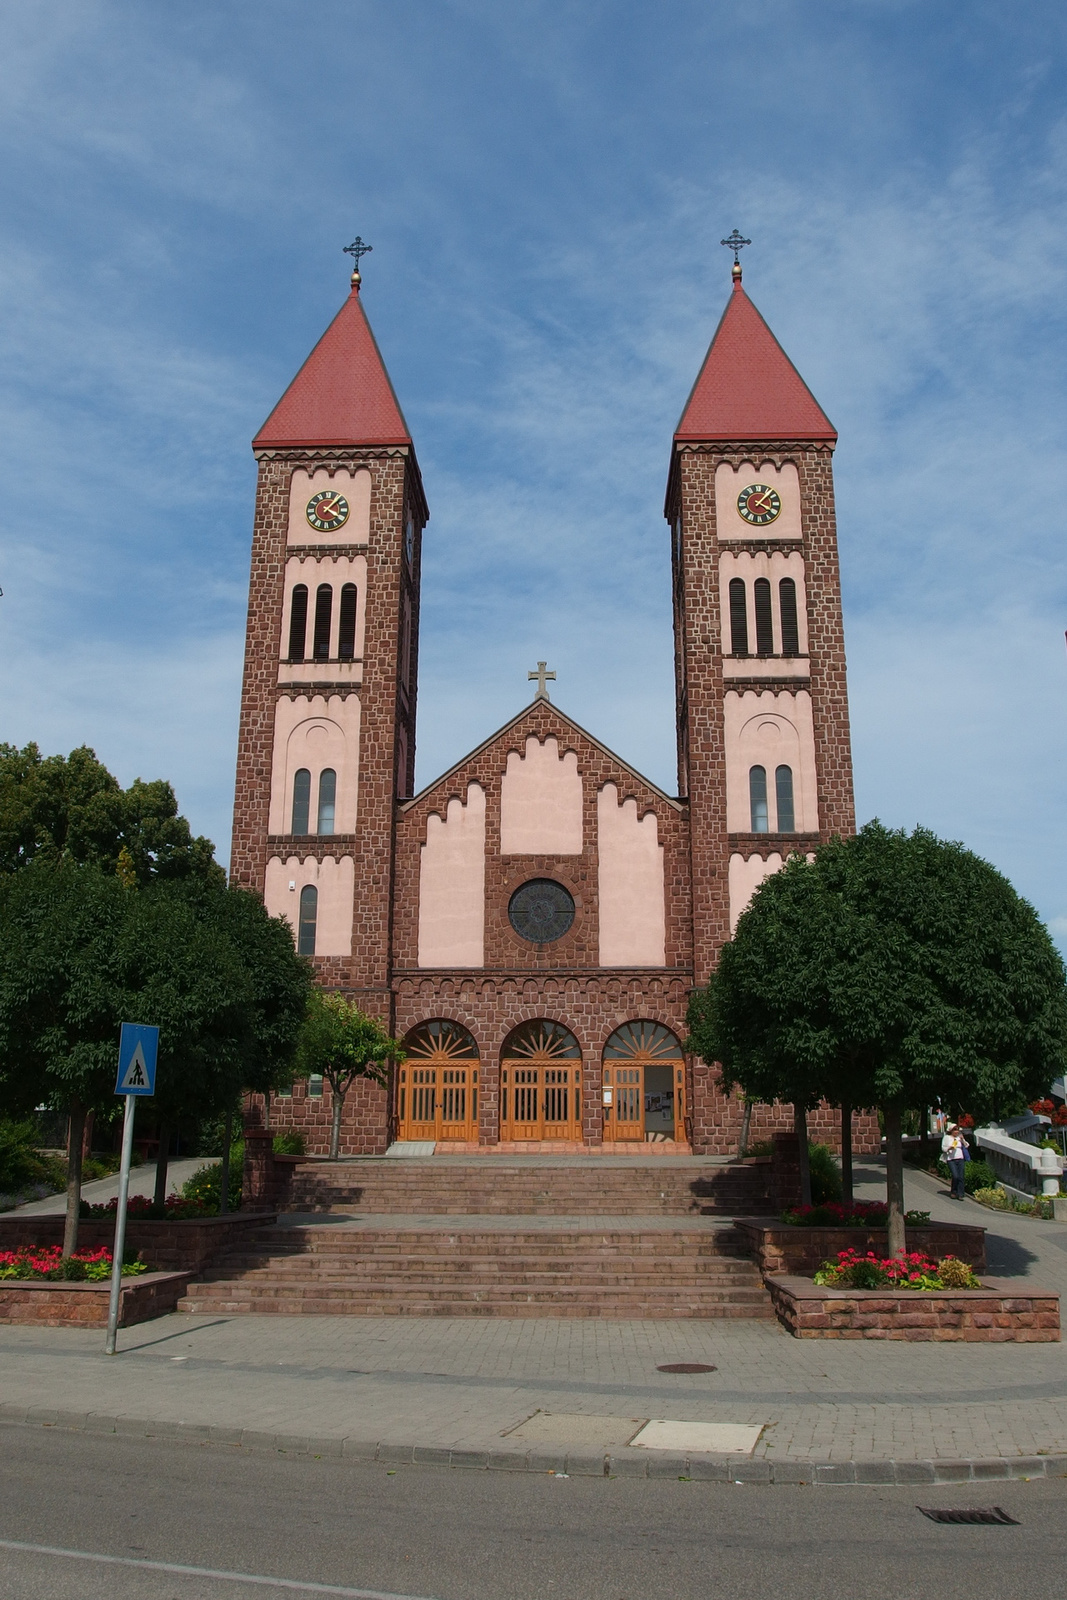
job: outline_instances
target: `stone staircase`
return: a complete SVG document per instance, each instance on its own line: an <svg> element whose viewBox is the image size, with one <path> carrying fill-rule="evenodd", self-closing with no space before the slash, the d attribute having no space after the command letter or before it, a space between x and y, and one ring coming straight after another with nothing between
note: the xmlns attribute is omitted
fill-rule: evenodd
<svg viewBox="0 0 1067 1600"><path fill-rule="evenodd" d="M715 1218L769 1211L765 1168L689 1160L484 1159L370 1160L300 1163L294 1171L287 1216L234 1243L189 1288L178 1309L199 1314L243 1313L621 1318L771 1318L769 1297L738 1233Z"/></svg>
<svg viewBox="0 0 1067 1600"><path fill-rule="evenodd" d="M336 1162L303 1162L295 1167L284 1209L307 1214L387 1215L594 1216L727 1216L771 1213L769 1162L716 1164L692 1158L617 1159L585 1157L568 1162L546 1158L472 1158L387 1159L367 1158Z"/></svg>
<svg viewBox="0 0 1067 1600"><path fill-rule="evenodd" d="M689 1317L771 1317L771 1306L756 1265L738 1255L733 1230L704 1226L656 1227L602 1230L590 1226L525 1229L519 1217L507 1229L487 1229L468 1218L443 1219L439 1226L339 1225L265 1227L256 1242L232 1250L188 1290L178 1309L203 1314L235 1313L658 1318Z"/></svg>

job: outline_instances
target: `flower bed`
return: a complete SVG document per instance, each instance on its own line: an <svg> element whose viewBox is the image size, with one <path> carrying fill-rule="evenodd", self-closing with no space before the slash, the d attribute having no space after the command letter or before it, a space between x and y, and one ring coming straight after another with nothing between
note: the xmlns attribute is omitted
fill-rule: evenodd
<svg viewBox="0 0 1067 1600"><path fill-rule="evenodd" d="M154 1221L177 1220L191 1220L218 1214L218 1206L201 1199L172 1194L167 1197L163 1208L156 1206L152 1197L141 1195L128 1197L126 1214L128 1219L134 1218ZM118 1211L118 1196L108 1201L94 1204L83 1200L80 1207L79 1217L86 1219L106 1218L115 1219Z"/></svg>
<svg viewBox="0 0 1067 1600"><path fill-rule="evenodd" d="M84 1281L97 1282L110 1280L114 1256L106 1246L76 1251L64 1261L61 1246L22 1245L14 1251L0 1251L0 1281L32 1279L71 1282ZM138 1259L128 1259L123 1263L122 1276L130 1278L153 1270Z"/></svg>
<svg viewBox="0 0 1067 1600"><path fill-rule="evenodd" d="M793 1225L757 1217L737 1219L734 1224L742 1251L754 1258L764 1274L782 1273L812 1277L824 1261L851 1247L884 1258L889 1254L886 1227L852 1224L835 1226ZM981 1275L986 1266L984 1227L927 1223L907 1226L907 1247L935 1260L954 1255Z"/></svg>
<svg viewBox="0 0 1067 1600"><path fill-rule="evenodd" d="M127 1223L126 1242L129 1253L142 1256L163 1270L199 1272L230 1245L276 1220L276 1213L240 1214L223 1216L205 1215L182 1220L169 1217L163 1221L145 1220L132 1215ZM60 1245L64 1235L63 1215L6 1215L0 1216L0 1250L15 1250L26 1246ZM114 1210L107 1221L96 1217L80 1222L79 1242L83 1249L111 1248L114 1240Z"/></svg>
<svg viewBox="0 0 1067 1600"><path fill-rule="evenodd" d="M850 1203L830 1202L790 1208L782 1212L780 1221L789 1226L818 1227L852 1227L885 1228L888 1222L888 1206L886 1202L854 1201ZM912 1210L905 1214L906 1227L924 1226L930 1222L930 1212Z"/></svg>
<svg viewBox="0 0 1067 1600"><path fill-rule="evenodd" d="M942 1289L915 1293L913 1289L887 1288L868 1290L817 1285L809 1278L774 1274L765 1280L777 1317L789 1333L798 1338L859 1339L918 1342L1058 1342L1060 1338L1059 1295L1018 1281L985 1278L980 1290Z"/></svg>
<svg viewBox="0 0 1067 1600"><path fill-rule="evenodd" d="M826 1261L814 1276L814 1285L871 1290L884 1287L913 1292L932 1292L945 1289L979 1290L982 1286L969 1265L950 1255L936 1262L921 1252L911 1252L897 1257L878 1257L872 1250L863 1255L851 1247L838 1253L836 1262Z"/></svg>

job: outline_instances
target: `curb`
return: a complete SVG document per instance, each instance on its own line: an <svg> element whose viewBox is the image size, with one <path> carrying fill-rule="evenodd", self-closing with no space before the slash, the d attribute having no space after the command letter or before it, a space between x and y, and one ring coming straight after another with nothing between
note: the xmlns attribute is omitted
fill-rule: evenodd
<svg viewBox="0 0 1067 1600"><path fill-rule="evenodd" d="M398 1466L415 1465L553 1475L669 1479L746 1484L901 1486L1067 1477L1067 1455L957 1459L896 1460L866 1459L838 1462L776 1461L745 1456L683 1455L670 1452L597 1452L473 1450L338 1437L320 1437L63 1410L1 1404L0 1422L139 1438L162 1438L313 1457L328 1457Z"/></svg>

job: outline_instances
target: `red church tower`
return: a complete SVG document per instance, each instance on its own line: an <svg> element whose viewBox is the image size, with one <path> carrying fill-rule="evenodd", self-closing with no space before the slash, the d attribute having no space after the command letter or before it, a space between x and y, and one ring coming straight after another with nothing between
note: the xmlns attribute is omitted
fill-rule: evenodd
<svg viewBox="0 0 1067 1600"><path fill-rule="evenodd" d="M344 1104L343 1153L381 1154L394 1139L457 1150L632 1149L731 1153L742 1108L719 1089L714 1070L684 1057L688 996L713 970L723 943L759 883L790 855L854 827L843 641L832 488L834 430L743 289L735 254L733 291L674 437L665 503L672 541L680 794L668 796L550 702L543 677L533 703L418 794L413 793L421 537L428 514L412 439L362 307L357 269L350 296L253 442L259 466L234 828L232 879L262 893L269 911L288 917L300 950L314 957L318 978L382 1019L409 1052L385 1091L367 1083ZM327 1148L328 1090L298 1082L275 1110L279 1124L301 1128L313 1154ZM757 1108L753 1136L790 1124L789 1107Z"/></svg>

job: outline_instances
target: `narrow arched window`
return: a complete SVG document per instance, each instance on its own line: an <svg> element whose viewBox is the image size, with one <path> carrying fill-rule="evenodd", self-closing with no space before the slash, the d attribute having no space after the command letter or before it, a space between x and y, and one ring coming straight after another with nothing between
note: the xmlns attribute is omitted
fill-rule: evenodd
<svg viewBox="0 0 1067 1600"><path fill-rule="evenodd" d="M335 830L336 791L336 772L332 769L324 769L320 775L317 826L317 833L321 835L332 835Z"/></svg>
<svg viewBox="0 0 1067 1600"><path fill-rule="evenodd" d="M730 623L731 633L731 650L734 655L748 655L748 630L746 600L746 587L743 579L735 578L730 581L729 590Z"/></svg>
<svg viewBox="0 0 1067 1600"><path fill-rule="evenodd" d="M779 593L781 628L782 652L784 656L795 656L799 654L799 638L796 585L792 578L783 578L779 584Z"/></svg>
<svg viewBox="0 0 1067 1600"><path fill-rule="evenodd" d="M356 585L349 583L342 586L340 599L338 655L340 660L350 661L354 658L356 626L357 592Z"/></svg>
<svg viewBox="0 0 1067 1600"><path fill-rule="evenodd" d="M293 662L302 662L305 658L308 603L308 587L303 584L297 584L291 594L288 659Z"/></svg>
<svg viewBox="0 0 1067 1600"><path fill-rule="evenodd" d="M311 772L307 769L300 769L295 773L293 786L292 823L291 831L295 835L306 835L309 831L310 798L311 790Z"/></svg>
<svg viewBox="0 0 1067 1600"><path fill-rule="evenodd" d="M765 578L758 578L754 584L754 602L756 629L756 652L758 656L771 656L774 652L770 581Z"/></svg>
<svg viewBox="0 0 1067 1600"><path fill-rule="evenodd" d="M765 833L769 831L767 776L766 769L762 766L753 766L750 770L749 778L751 818L751 828L753 833Z"/></svg>
<svg viewBox="0 0 1067 1600"><path fill-rule="evenodd" d="M793 778L792 769L786 765L781 765L776 768L775 780L777 817L777 832L782 833L790 833L795 831L795 816Z"/></svg>
<svg viewBox="0 0 1067 1600"><path fill-rule="evenodd" d="M331 585L323 584L317 590L313 635L313 660L318 661L328 660L330 656L330 639L332 615L332 601L333 593Z"/></svg>
<svg viewBox="0 0 1067 1600"><path fill-rule="evenodd" d="M311 956L315 954L317 914L317 888L312 885L305 885L300 892L297 949L298 954Z"/></svg>

